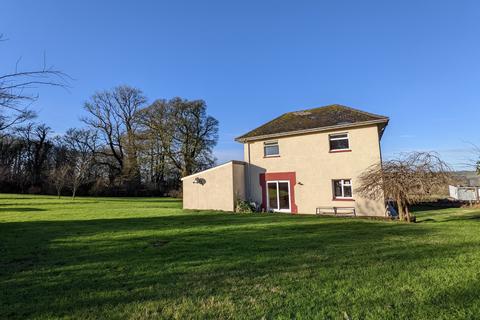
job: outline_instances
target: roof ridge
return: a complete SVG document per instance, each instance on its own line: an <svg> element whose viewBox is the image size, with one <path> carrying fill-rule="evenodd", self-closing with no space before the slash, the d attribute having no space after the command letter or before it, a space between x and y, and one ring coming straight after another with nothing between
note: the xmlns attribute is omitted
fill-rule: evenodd
<svg viewBox="0 0 480 320"><path fill-rule="evenodd" d="M366 115L371 116L382 118L384 118L389 119L387 118L389 117L378 114L365 111L355 108L348 106L337 104L335 105L340 106L342 106L341 107L355 111Z"/></svg>
<svg viewBox="0 0 480 320"><path fill-rule="evenodd" d="M378 114L367 112L359 109L344 105L340 104L330 104L328 105L317 107L307 109L299 110L300 111L308 111L325 108L332 107L341 107L347 109L363 114L370 116L377 117L384 119L389 119L387 118L389 117ZM293 111L289 113L299 112L297 111Z"/></svg>

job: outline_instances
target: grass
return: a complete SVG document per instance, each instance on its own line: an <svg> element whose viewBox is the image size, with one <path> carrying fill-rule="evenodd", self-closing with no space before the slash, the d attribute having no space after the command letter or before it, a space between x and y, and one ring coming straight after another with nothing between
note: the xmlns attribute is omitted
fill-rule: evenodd
<svg viewBox="0 0 480 320"><path fill-rule="evenodd" d="M480 209L447 209L416 212L420 223L412 224L357 219L265 214L237 215L228 213L182 211L180 201L169 199L147 198L79 198L74 201L44 196L0 195L0 319L69 319L248 318L303 319L314 318L337 319L474 319L480 315Z"/></svg>

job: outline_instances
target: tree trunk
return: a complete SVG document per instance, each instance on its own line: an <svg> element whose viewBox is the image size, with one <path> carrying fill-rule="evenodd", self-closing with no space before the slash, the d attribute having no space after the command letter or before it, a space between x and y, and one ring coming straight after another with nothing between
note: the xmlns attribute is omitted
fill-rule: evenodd
<svg viewBox="0 0 480 320"><path fill-rule="evenodd" d="M75 186L72 190L72 199L75 200L76 192L76 188Z"/></svg>
<svg viewBox="0 0 480 320"><path fill-rule="evenodd" d="M411 218L410 213L408 207L408 205L405 205L405 209L406 217L407 222L409 223L411 222Z"/></svg>
<svg viewBox="0 0 480 320"><path fill-rule="evenodd" d="M59 186L56 188L57 192L58 199L62 198L61 197L61 192L63 188L63 186Z"/></svg>
<svg viewBox="0 0 480 320"><path fill-rule="evenodd" d="M405 218L403 203L402 203L401 199L397 198L397 206L398 208L399 220L403 221Z"/></svg>

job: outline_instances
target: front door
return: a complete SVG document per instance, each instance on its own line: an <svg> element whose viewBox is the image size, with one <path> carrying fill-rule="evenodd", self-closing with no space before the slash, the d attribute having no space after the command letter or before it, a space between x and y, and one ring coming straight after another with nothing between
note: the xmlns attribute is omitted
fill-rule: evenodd
<svg viewBox="0 0 480 320"><path fill-rule="evenodd" d="M290 199L290 185L289 181L267 181L267 192L268 210L279 212L291 212Z"/></svg>

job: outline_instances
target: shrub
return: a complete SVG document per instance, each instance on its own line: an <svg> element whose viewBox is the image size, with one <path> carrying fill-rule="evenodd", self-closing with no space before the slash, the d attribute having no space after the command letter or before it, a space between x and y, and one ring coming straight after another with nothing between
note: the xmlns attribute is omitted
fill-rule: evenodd
<svg viewBox="0 0 480 320"><path fill-rule="evenodd" d="M251 213L255 212L254 208L248 201L242 200L237 200L235 211L235 212L240 213Z"/></svg>

